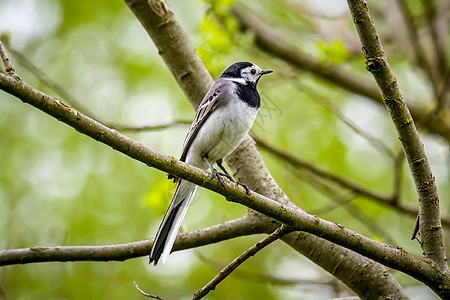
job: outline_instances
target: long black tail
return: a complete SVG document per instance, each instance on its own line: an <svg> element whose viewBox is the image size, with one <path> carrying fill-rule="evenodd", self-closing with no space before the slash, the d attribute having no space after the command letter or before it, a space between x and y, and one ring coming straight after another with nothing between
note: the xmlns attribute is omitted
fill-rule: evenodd
<svg viewBox="0 0 450 300"><path fill-rule="evenodd" d="M195 193L197 186L189 182L181 180L178 185L175 194L159 228L154 241L152 249L149 256L149 263L153 263L156 266L160 258L164 264L172 249L175 239L181 225L181 223L185 215Z"/></svg>

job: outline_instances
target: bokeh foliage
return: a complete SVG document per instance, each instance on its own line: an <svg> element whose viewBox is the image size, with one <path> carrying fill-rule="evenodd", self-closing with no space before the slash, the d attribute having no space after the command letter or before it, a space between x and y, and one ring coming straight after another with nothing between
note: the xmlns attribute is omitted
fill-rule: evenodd
<svg viewBox="0 0 450 300"><path fill-rule="evenodd" d="M37 110L0 92L0 248L7 249L36 246L117 244L146 239L154 234L169 202L173 186L164 178L165 174L134 161L78 133ZM160 58L150 39L122 1L0 0L0 10L5 17L0 22L0 32L9 34L10 43L81 102L94 117L107 123L130 125L154 124L193 117L194 113ZM228 11L235 2L229 1L168 1L194 44L203 62L215 79L232 62L245 60L275 70L275 74L263 79L259 86L264 105L253 129L256 134L314 164L384 194L392 192L393 162L352 130L302 87L306 86L331 102L360 127L383 140L392 151L401 151L396 134L384 108L358 96L348 93L305 72L297 72L285 63L258 50L254 45L251 32L240 32L238 23ZM223 266L261 237L253 236L172 254L168 263L157 267L148 266L146 257L122 262L93 263L89 262L32 264L0 268L0 291L9 299L119 299L140 297L131 281L136 280L143 289L169 299L186 298L214 276L217 266ZM366 80L372 79L364 73L362 55L344 2L326 7L326 1L305 4L315 14L305 14L289 0L247 1L244 8L278 31L291 42L324 64L341 67ZM247 280L237 275L226 280L210 295L210 299L325 299L339 295L331 286L313 284L275 285L251 275ZM325 192L322 180L303 170L295 170L269 153L263 152L264 158L273 176L292 200L307 211L318 211L336 200ZM243 268L248 271L288 278L330 280L329 275L281 243L276 243L244 264ZM357 195L351 203L398 244L411 253L421 254L420 246L409 238L414 222L413 218ZM374 14L381 36L392 42L385 43L388 57L405 95L420 103L425 103L432 98L430 88L408 58L400 54L404 49L392 40L383 14ZM208 191L199 191L184 223L184 230L197 229L242 216L246 208L230 203ZM421 132L439 188L443 215L449 213L449 184L446 163L449 147L441 138ZM148 132L126 132L130 136L163 153L178 157L187 127L179 125L164 130ZM319 216L344 225L380 242L388 242L355 216L348 204L321 212ZM17 71L26 82L51 95L58 96L45 84L12 57ZM401 200L415 206L417 198L407 167L403 167ZM404 287L418 284L406 275L394 273ZM375 12L382 12L387 1L372 1ZM412 296L427 296L425 289L410 288ZM333 189L341 196L349 192L332 184ZM414 10L419 1L411 1Z"/></svg>

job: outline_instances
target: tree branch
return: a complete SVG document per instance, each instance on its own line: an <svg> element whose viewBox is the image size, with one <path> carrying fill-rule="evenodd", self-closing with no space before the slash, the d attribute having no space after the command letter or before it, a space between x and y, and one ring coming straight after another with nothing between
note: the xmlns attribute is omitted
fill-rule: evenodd
<svg viewBox="0 0 450 300"><path fill-rule="evenodd" d="M282 240L295 249L306 256L313 255L315 263L333 275L344 279L343 281L348 287L354 291L358 291L358 296L362 299L401 299L410 299L401 287L393 278L386 267L360 255L356 255L353 251L347 249L343 249L337 245L312 235L305 232L294 232L283 237ZM370 273L389 275L385 278L390 284L383 284L381 280L383 276L371 277ZM326 246L329 252L326 255L316 250ZM355 265L359 266L355 269Z"/></svg>
<svg viewBox="0 0 450 300"><path fill-rule="evenodd" d="M437 10L438 8L436 2L432 0L428 1L423 0L421 1L425 12L426 19L429 29L430 34L432 38L435 50L436 55L435 60L435 65L440 72L440 74L445 76L448 68L446 55L445 48L445 44L440 40L436 22L437 18Z"/></svg>
<svg viewBox="0 0 450 300"><path fill-rule="evenodd" d="M366 1L362 0L347 0L355 24L363 47L367 70L371 72L375 79L383 96L383 100L385 104L397 130L402 147L407 158L419 198L420 231L423 241L423 248L425 257L429 258L437 264L444 272L448 270L442 236L442 230L439 212L439 198L434 178L423 147L411 116L390 67L373 23L371 19Z"/></svg>
<svg viewBox="0 0 450 300"><path fill-rule="evenodd" d="M408 5L407 1L403 0L397 0L397 2L401 12L407 28L409 41L411 44L414 52L416 63L425 73L428 77L432 85L435 96L437 97L437 82L436 77L430 62L428 60L419 38L418 31L417 27L413 19L413 17Z"/></svg>
<svg viewBox="0 0 450 300"><path fill-rule="evenodd" d="M140 257L148 255L153 243L153 239L130 243L113 245L95 246L67 246L45 247L40 246L36 247L20 249L4 250L0 251L0 266L41 262L53 262L57 261L61 262L74 261L123 261L128 259ZM265 233L266 229L257 222L252 217L244 217L206 228L186 233L182 233L178 234L173 250L176 251L198 247L246 235Z"/></svg>
<svg viewBox="0 0 450 300"><path fill-rule="evenodd" d="M1 41L0 42L0 58L1 58L4 65L6 74L10 76L16 75L15 72L15 70L12 65L9 58L7 53Z"/></svg>

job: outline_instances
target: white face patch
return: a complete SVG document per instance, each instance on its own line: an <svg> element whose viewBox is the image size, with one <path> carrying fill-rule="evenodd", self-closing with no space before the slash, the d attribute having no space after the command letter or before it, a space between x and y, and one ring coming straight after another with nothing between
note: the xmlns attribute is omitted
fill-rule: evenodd
<svg viewBox="0 0 450 300"><path fill-rule="evenodd" d="M244 81L256 82L261 75L262 71L259 67L253 64L253 65L248 67L241 70L241 76Z"/></svg>

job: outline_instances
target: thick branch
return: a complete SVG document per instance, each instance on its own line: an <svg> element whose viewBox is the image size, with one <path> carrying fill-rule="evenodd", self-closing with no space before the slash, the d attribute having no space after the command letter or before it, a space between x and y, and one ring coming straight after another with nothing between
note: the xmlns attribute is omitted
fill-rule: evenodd
<svg viewBox="0 0 450 300"><path fill-rule="evenodd" d="M412 118L397 84L397 80L392 73L383 48L373 23L371 19L366 1L362 0L347 0L348 4L361 41L366 62L366 67L373 75L383 96L383 100L396 127L402 147L407 158L419 198L420 229L425 257L429 258L439 265L442 271L448 270L442 236L442 231L439 212L439 198L435 181L422 144Z"/></svg>
<svg viewBox="0 0 450 300"><path fill-rule="evenodd" d="M72 261L123 261L129 259L148 255L153 243L153 239L130 243L114 245L94 246L68 246L46 247L36 247L20 249L4 250L0 251L0 266L16 264L21 264L41 262L53 262L57 261L61 262ZM246 235L264 233L266 229L249 217L244 217L206 228L186 233L180 233L177 238L174 245L174 251L194 248Z"/></svg>
<svg viewBox="0 0 450 300"><path fill-rule="evenodd" d="M409 298L398 283L392 278L386 267L360 255L356 255L353 251L347 249L343 249L339 246L305 232L294 232L283 237L282 240L295 249L306 256L313 255L315 263L330 273L344 279L345 284L353 290L359 291L358 295L362 299L409 299ZM326 256L316 250L325 247L330 250ZM373 273L384 275L374 278L369 274ZM388 280L389 284L381 284L380 280ZM359 266L356 273L354 265Z"/></svg>

